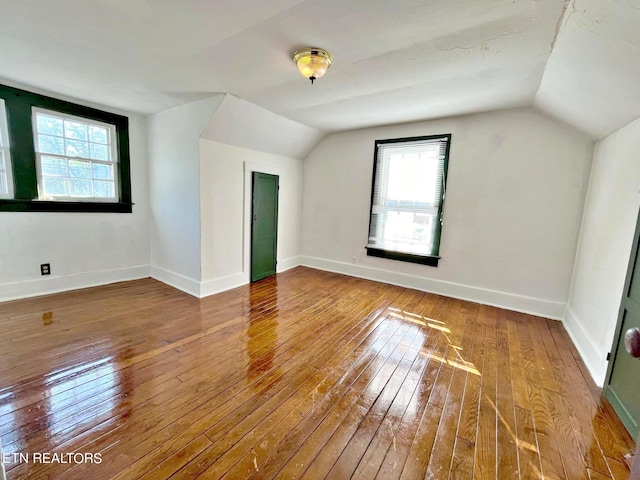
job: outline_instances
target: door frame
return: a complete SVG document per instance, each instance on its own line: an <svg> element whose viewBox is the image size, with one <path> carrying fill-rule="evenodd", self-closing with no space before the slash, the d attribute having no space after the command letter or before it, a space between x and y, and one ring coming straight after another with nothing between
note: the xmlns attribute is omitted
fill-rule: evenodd
<svg viewBox="0 0 640 480"><path fill-rule="evenodd" d="M623 335L622 328L624 313L624 307L623 303L629 289L635 265L636 258L640 244L640 209L637 214L636 225L631 250L627 266L627 270L624 285L620 299L620 306L619 306L615 332L610 352L606 374L602 392L611 403L615 403L615 399L612 401L607 394L609 390L609 385L615 360L622 335ZM612 396L617 397L614 392ZM632 437L635 432L631 433Z"/></svg>
<svg viewBox="0 0 640 480"><path fill-rule="evenodd" d="M282 167L254 162L244 161L244 200L243 243L243 260L242 264L243 278L245 283L251 283L251 249L252 193L252 180L253 172L256 172L279 176L281 181L285 172ZM280 242L277 242L276 263L276 273L280 272ZM281 232L281 205L278 201L278 232Z"/></svg>

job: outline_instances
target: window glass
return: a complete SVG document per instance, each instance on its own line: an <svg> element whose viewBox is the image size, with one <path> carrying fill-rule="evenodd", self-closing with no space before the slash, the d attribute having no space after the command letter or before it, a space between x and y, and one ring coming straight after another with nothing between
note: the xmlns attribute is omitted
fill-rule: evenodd
<svg viewBox="0 0 640 480"><path fill-rule="evenodd" d="M418 256L437 256L439 252L442 204L444 197L448 146L450 135L439 137L422 137L418 139L402 139L376 142L376 151L368 249Z"/></svg>
<svg viewBox="0 0 640 480"><path fill-rule="evenodd" d="M0 99L0 198L13 198L13 181L11 169L11 162L10 149L4 100Z"/></svg>
<svg viewBox="0 0 640 480"><path fill-rule="evenodd" d="M45 110L35 109L34 114L34 122L38 176L39 198L43 200L86 200L95 199L117 201L117 160L114 146L115 128L110 125Z"/></svg>
<svg viewBox="0 0 640 480"><path fill-rule="evenodd" d="M131 191L129 139L129 119L125 116L0 84L0 211L23 212L83 212L132 213L133 205Z"/></svg>

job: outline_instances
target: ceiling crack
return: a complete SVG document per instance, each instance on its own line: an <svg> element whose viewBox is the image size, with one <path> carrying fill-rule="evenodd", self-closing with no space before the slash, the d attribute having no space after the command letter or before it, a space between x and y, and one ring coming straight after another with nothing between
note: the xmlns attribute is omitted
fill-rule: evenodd
<svg viewBox="0 0 640 480"><path fill-rule="evenodd" d="M571 15L575 12L575 0L565 0L562 11L555 28L555 33L550 45L549 53L551 54L561 30L563 26ZM567 13L569 9L570 3L572 8L571 13Z"/></svg>
<svg viewBox="0 0 640 480"><path fill-rule="evenodd" d="M456 50L473 50L479 48L483 48L487 49L488 47L487 43L506 37L523 33L519 31L509 31L504 33L491 37L471 46L455 46L446 48L435 45L435 49L440 52L446 52Z"/></svg>

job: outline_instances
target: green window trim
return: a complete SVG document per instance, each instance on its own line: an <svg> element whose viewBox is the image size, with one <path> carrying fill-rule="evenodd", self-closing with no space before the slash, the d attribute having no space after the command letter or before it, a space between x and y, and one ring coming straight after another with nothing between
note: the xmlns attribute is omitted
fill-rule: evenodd
<svg viewBox="0 0 640 480"><path fill-rule="evenodd" d="M128 118L123 116L0 84L0 97L5 103L13 177L14 199L0 199L0 211L25 212L94 212L131 213L133 204L131 190ZM40 108L114 125L116 131L118 162L118 183L117 202L84 201L48 201L38 200L38 184L33 126L33 108Z"/></svg>
<svg viewBox="0 0 640 480"><path fill-rule="evenodd" d="M380 249L369 247L365 247L367 251L367 255L376 257L389 259L437 267L441 257L430 255L420 255Z"/></svg>
<svg viewBox="0 0 640 480"><path fill-rule="evenodd" d="M442 186L436 218L435 230L433 240L433 247L430 254L424 254L405 252L382 248L375 245L369 245L365 246L367 256L370 256L437 267L441 258L439 254L442 230L442 222L448 172L448 166L452 134L449 134L409 137L379 140L375 140L375 146L374 157L369 219L369 238L371 238L371 234L374 215L374 208L376 188L376 182L379 165L379 146L387 144L399 144L412 142L431 141L441 139L445 139L443 164L442 169Z"/></svg>

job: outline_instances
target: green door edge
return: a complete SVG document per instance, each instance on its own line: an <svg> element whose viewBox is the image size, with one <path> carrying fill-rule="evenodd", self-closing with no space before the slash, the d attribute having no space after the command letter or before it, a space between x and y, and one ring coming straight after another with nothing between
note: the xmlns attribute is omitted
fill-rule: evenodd
<svg viewBox="0 0 640 480"><path fill-rule="evenodd" d="M604 393L606 398L610 402L618 416L631 436L635 438L638 431L638 425L628 410L620 400L614 390L608 387L607 385Z"/></svg>
<svg viewBox="0 0 640 480"><path fill-rule="evenodd" d="M622 329L624 318L625 306L625 302L632 278L640 240L640 208L636 220L636 226L626 274L625 281L620 303L614 338L610 352L603 390L603 394L612 405L616 413L629 433L634 439L638 431L638 423L633 418L626 407L622 403L616 393L610 387L610 383L615 359L618 352L621 338L623 334Z"/></svg>

